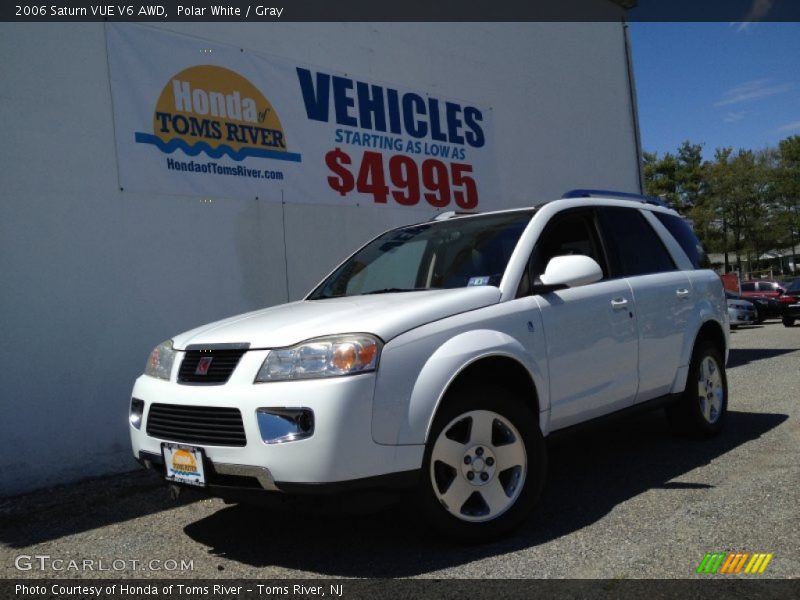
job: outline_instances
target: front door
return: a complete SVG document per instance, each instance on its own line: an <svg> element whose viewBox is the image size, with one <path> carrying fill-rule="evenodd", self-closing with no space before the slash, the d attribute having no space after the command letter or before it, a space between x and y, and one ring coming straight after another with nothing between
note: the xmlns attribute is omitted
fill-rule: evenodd
<svg viewBox="0 0 800 600"><path fill-rule="evenodd" d="M638 382L637 364L638 342L634 299L627 280L605 278L597 283L535 295L541 313L549 366L551 426L555 430L632 405L637 392ZM593 210L578 209L565 211L554 216L545 228L534 249L529 268L531 281L535 284L551 257L572 254L581 254L594 258L608 275L605 255L600 244Z"/></svg>

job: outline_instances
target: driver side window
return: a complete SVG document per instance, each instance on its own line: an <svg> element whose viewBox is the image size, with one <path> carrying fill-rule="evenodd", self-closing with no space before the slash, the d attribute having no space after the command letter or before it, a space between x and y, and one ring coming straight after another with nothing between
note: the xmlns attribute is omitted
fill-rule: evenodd
<svg viewBox="0 0 800 600"><path fill-rule="evenodd" d="M593 215L591 211L582 210L578 212L569 211L565 214L555 215L547 225L536 243L526 271L520 283L517 297L531 294L534 286L545 269L549 261L556 256L573 255L583 255L593 258L603 269L604 278L608 277L608 272L594 221Z"/></svg>

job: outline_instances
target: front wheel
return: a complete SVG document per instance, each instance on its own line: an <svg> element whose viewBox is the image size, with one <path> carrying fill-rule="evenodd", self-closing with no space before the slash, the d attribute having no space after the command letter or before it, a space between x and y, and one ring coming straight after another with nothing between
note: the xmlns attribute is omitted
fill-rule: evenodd
<svg viewBox="0 0 800 600"><path fill-rule="evenodd" d="M678 433L701 437L711 437L721 430L727 410L727 400L728 396L726 372L723 359L719 349L709 341L699 340L692 355L685 391L677 402L667 409L667 415L674 430Z"/></svg>
<svg viewBox="0 0 800 600"><path fill-rule="evenodd" d="M423 510L432 524L449 537L464 541L480 541L501 535L519 524L530 512L541 491L544 480L546 460L545 444L538 426L538 418L518 395L500 386L482 385L450 393L435 420L425 453L420 493Z"/></svg>
<svg viewBox="0 0 800 600"><path fill-rule="evenodd" d="M795 319L790 317L782 317L782 322L785 327L793 327L794 325Z"/></svg>

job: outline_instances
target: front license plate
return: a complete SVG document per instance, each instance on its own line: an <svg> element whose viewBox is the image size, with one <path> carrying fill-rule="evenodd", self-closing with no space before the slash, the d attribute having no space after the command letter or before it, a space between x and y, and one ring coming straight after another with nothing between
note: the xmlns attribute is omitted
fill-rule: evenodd
<svg viewBox="0 0 800 600"><path fill-rule="evenodd" d="M171 481L200 486L206 486L203 465L203 452L202 448L171 443L162 443L162 451L165 467L165 478Z"/></svg>

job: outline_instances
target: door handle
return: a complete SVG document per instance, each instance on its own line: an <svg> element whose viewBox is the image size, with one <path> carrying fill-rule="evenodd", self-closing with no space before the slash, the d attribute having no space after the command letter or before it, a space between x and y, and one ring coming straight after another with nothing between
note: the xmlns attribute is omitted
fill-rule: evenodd
<svg viewBox="0 0 800 600"><path fill-rule="evenodd" d="M676 296L680 299L686 299L690 296L690 292L688 289L684 288L680 288L676 290Z"/></svg>
<svg viewBox="0 0 800 600"><path fill-rule="evenodd" d="M616 298L611 300L611 305L614 310L618 310L626 308L628 304L628 299L622 297Z"/></svg>

